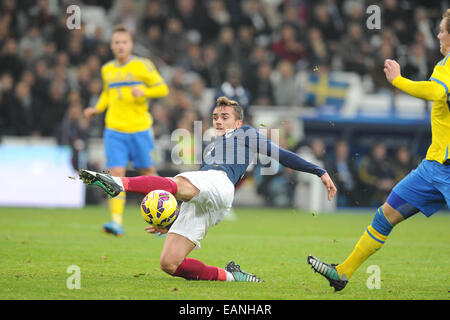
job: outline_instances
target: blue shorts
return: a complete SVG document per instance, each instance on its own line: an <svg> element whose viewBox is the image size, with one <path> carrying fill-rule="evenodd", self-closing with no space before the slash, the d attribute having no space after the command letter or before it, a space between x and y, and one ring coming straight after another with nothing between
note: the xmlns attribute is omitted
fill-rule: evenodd
<svg viewBox="0 0 450 320"><path fill-rule="evenodd" d="M147 130L135 133L124 133L105 128L104 133L104 143L106 158L106 168L122 167L126 168L129 161L132 161L134 169L146 169L154 165L151 155L151 153L154 149L154 145L153 136L151 130Z"/></svg>
<svg viewBox="0 0 450 320"><path fill-rule="evenodd" d="M395 186L392 191L425 214L428 217L446 205L450 208L450 166L446 166L441 164L436 161L431 161L424 159L416 169L411 171L408 175Z"/></svg>

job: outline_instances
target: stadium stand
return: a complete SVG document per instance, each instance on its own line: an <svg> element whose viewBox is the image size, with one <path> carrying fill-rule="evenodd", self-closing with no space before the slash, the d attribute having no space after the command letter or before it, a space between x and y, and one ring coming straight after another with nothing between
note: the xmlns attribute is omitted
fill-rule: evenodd
<svg viewBox="0 0 450 320"><path fill-rule="evenodd" d="M295 152L305 151L314 139L319 138L325 142L327 162L333 157L334 142L341 138L350 142L352 158L357 159L370 151L370 145L379 138L374 132L394 130L404 134L384 136L390 158L401 145L406 145L417 156L424 156L423 148L411 145L428 145L427 122L429 110L425 102L398 94L385 79L381 64L385 57L398 59L409 76L416 75L425 81L440 53L436 36L442 8L448 7L448 1L433 1L438 5L430 6L426 0L392 0L379 2L384 6L381 30L371 30L365 27L367 1L345 0L310 1L288 0L195 1L191 0L91 0L69 1L47 0L3 0L0 10L0 140L12 141L10 137L20 137L24 140L53 137L60 144L70 146L75 154L81 154L73 164L76 169L85 160L89 168L102 169L101 141L103 120L99 117L88 124L82 117L82 109L94 104L101 90L100 66L112 58L108 43L114 24L121 23L134 33L136 54L152 59L171 88L168 98L152 101L150 107L155 119L154 131L157 142L160 172L171 172L182 169L167 164L172 146L170 136L174 129L198 120L208 121L208 113L217 94L228 94L242 102L250 123L257 127L268 119L277 119L268 125L279 128L284 121L296 121L297 134L290 136L282 129L288 148ZM81 8L81 25L79 29L68 30L66 7L72 3ZM409 132L405 122L412 119L422 127L421 134L406 138ZM260 194L266 204L293 205L292 199L278 202L266 197L278 197L273 193ZM267 181L302 186L301 177ZM336 131L336 125L344 117L352 129ZM371 122L374 127L367 128L367 119L372 117L379 120ZM345 206L356 206L363 202L357 199ZM256 186L248 192L257 193Z"/></svg>

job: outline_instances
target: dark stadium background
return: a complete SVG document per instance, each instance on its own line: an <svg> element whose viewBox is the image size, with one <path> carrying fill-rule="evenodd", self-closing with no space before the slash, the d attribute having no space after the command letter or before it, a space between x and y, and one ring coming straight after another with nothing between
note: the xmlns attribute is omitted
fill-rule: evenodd
<svg viewBox="0 0 450 320"><path fill-rule="evenodd" d="M253 125L280 129L280 145L322 165L330 172L340 191L335 207L374 207L381 204L392 186L418 164L430 142L429 112L430 104L420 100L407 100L385 80L382 66L385 58L397 59L402 67L402 74L414 80L428 80L434 65L441 59L437 38L438 24L449 1L390 0L380 1L335 0L318 1L286 0L221 0L201 1L187 0L111 1L3 0L0 5L0 146L69 146L72 151L71 163L74 169L85 168L105 170L102 141L103 118L99 116L89 123L82 116L82 109L94 105L102 89L100 66L113 58L109 49L109 37L115 24L123 24L134 33L135 54L151 58L170 87L170 95L164 99L151 101L150 108L155 120L153 129L157 143L158 170L161 175L171 175L194 167L171 165L170 154L173 145L169 136L177 127L192 130L193 121L202 119L205 132L209 125L208 115L216 97L222 94L238 100L245 109L247 122ZM236 198L237 205L248 206L256 205L298 207L296 190L313 190L308 179L284 168L275 176L260 176L258 165L250 171ZM335 151L338 140L348 150L347 161L350 171L343 172L339 179ZM67 26L67 8L70 4L80 6L81 28L70 30ZM365 9L375 3L381 10L381 29L369 29L366 22L370 15ZM104 196L89 188L86 197L87 203L101 203ZM320 79L328 79L320 92L313 89Z"/></svg>

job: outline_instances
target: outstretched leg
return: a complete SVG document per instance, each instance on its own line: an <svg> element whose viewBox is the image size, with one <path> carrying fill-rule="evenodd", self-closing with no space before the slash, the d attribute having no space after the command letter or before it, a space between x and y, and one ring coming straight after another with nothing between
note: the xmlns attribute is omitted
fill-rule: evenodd
<svg viewBox="0 0 450 320"><path fill-rule="evenodd" d="M181 277L190 280L210 280L227 281L227 275L225 270L214 266L208 266L196 259L187 258L187 255L195 248L195 244L183 236L173 233L169 233L166 238L160 257L160 265L161 269L172 276Z"/></svg>
<svg viewBox="0 0 450 320"><path fill-rule="evenodd" d="M348 281L353 274L368 258L382 247L389 235L395 225L418 212L419 210L408 203L392 191L386 203L383 204L376 212L372 222L366 229L351 253L343 263L336 265L328 264L321 261L313 256L308 256L307 262L311 265L314 270L326 278L335 289L337 291L342 290L346 285Z"/></svg>
<svg viewBox="0 0 450 320"><path fill-rule="evenodd" d="M154 190L164 190L173 194L178 200L185 201L189 201L200 192L189 180L181 176L179 176L172 178L168 177L152 176L124 177L118 177L108 174L85 170L80 170L79 175L84 183L97 186L103 189L109 196L114 197L125 191L146 194Z"/></svg>
<svg viewBox="0 0 450 320"><path fill-rule="evenodd" d="M262 282L262 280L255 276L242 270L239 265L237 265L231 260L224 269L218 267L205 265L202 261L192 258L187 258L187 255L195 248L195 244L183 236L173 233L168 233L160 258L160 266L162 270L171 275L177 277L181 277L188 280L230 281L249 282Z"/></svg>

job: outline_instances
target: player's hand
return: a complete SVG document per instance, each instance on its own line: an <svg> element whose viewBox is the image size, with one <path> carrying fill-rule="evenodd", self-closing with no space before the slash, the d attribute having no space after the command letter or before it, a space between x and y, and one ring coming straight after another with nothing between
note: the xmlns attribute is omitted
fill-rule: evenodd
<svg viewBox="0 0 450 320"><path fill-rule="evenodd" d="M164 228L160 228L153 226L149 226L143 229L148 233L155 234L159 236L168 232L168 230Z"/></svg>
<svg viewBox="0 0 450 320"><path fill-rule="evenodd" d="M328 173L324 173L321 178L322 182L326 188L328 192L328 200L330 201L335 195L337 191L337 189L334 184L330 177L329 177Z"/></svg>
<svg viewBox="0 0 450 320"><path fill-rule="evenodd" d="M86 108L83 112L84 116L89 120L90 119L95 115L99 113L98 112L96 108L94 107L90 107Z"/></svg>
<svg viewBox="0 0 450 320"><path fill-rule="evenodd" d="M400 66L395 60L387 59L386 58L384 65L384 70L386 77L386 78L391 84L396 77L401 76L400 67Z"/></svg>
<svg viewBox="0 0 450 320"><path fill-rule="evenodd" d="M131 89L131 91L132 95L136 98L141 97L145 95L145 92L137 86L133 86Z"/></svg>

